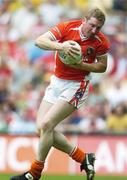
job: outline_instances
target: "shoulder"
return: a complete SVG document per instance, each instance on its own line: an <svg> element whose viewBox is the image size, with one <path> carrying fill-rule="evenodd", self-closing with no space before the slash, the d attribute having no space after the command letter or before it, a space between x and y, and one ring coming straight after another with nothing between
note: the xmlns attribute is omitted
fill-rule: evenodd
<svg viewBox="0 0 127 180"><path fill-rule="evenodd" d="M110 44L108 39L106 35L105 35L101 32L100 32L94 37L98 40L97 51L97 55L99 56L105 54L109 51L110 47Z"/></svg>
<svg viewBox="0 0 127 180"><path fill-rule="evenodd" d="M82 20L70 20L72 21L68 21L61 23L68 28L78 27L82 24Z"/></svg>
<svg viewBox="0 0 127 180"><path fill-rule="evenodd" d="M71 34L70 33L70 31L73 30L77 28L78 30L78 27L82 24L82 20L75 20L71 21L67 21L58 23L57 25L49 30L55 37L56 39L60 39L65 36L66 36L67 33Z"/></svg>
<svg viewBox="0 0 127 180"><path fill-rule="evenodd" d="M81 25L82 24L82 20L80 19L76 19L78 20L74 20L68 21L68 25L77 26L77 25Z"/></svg>
<svg viewBox="0 0 127 180"><path fill-rule="evenodd" d="M110 47L110 43L108 38L104 33L100 32L96 35L96 37L100 43L101 46L104 46L108 48Z"/></svg>

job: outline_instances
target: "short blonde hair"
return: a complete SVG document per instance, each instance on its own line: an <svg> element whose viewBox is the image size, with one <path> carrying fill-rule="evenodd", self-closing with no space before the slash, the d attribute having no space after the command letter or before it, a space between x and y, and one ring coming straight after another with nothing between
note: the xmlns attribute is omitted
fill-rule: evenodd
<svg viewBox="0 0 127 180"><path fill-rule="evenodd" d="M105 18L106 19L105 15L102 10L101 10L98 8L93 8L95 9L90 10L86 16L87 19L91 19L89 18L94 17L97 19L101 22L102 22L102 26L105 22Z"/></svg>

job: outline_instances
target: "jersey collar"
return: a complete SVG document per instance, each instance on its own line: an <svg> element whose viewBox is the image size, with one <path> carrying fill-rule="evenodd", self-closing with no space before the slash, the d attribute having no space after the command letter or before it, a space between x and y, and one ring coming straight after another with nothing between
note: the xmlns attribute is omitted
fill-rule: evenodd
<svg viewBox="0 0 127 180"><path fill-rule="evenodd" d="M81 29L83 25L82 23L79 27L79 34L82 41L84 41L88 39L88 37L84 36L81 30Z"/></svg>

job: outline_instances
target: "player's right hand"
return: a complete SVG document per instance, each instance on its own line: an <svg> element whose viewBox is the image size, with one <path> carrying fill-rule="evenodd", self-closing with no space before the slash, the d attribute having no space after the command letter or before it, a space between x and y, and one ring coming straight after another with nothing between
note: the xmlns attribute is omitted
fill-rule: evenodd
<svg viewBox="0 0 127 180"><path fill-rule="evenodd" d="M61 44L62 48L62 50L60 51L62 51L66 54L74 58L75 58L75 56L79 55L80 51L80 49L76 46L76 42L74 41L66 41Z"/></svg>

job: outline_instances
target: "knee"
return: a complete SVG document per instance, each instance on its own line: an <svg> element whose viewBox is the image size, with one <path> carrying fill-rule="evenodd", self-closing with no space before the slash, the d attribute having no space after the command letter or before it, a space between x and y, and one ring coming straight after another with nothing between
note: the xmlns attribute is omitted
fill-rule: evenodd
<svg viewBox="0 0 127 180"><path fill-rule="evenodd" d="M44 122L39 126L38 131L41 132L45 133L49 133L53 132L54 129L53 128L51 124L52 123L47 122ZM40 134L41 133L39 133L39 134Z"/></svg>

